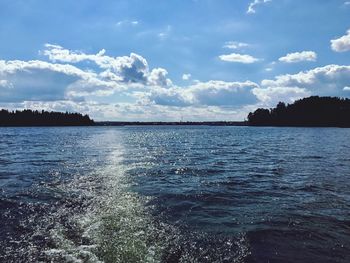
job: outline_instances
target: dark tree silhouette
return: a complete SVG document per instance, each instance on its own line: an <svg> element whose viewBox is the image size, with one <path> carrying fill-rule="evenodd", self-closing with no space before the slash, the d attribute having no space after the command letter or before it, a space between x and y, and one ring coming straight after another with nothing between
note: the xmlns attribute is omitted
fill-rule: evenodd
<svg viewBox="0 0 350 263"><path fill-rule="evenodd" d="M249 113L248 118L248 124L254 126L300 126L307 127L305 126L318 127L350 127L350 99L345 99L334 97L322 97L314 96L295 101L293 104L286 105L281 101L274 109L258 109L253 113Z"/></svg>
<svg viewBox="0 0 350 263"><path fill-rule="evenodd" d="M93 125L94 121L87 115L83 115L78 113L65 113L59 112L37 111L28 110L18 111L9 111L4 109L0 111L0 126L84 126Z"/></svg>

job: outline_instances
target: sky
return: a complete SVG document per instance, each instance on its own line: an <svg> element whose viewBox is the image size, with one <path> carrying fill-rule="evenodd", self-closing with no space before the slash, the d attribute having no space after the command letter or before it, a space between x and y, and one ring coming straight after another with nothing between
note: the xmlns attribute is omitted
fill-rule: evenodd
<svg viewBox="0 0 350 263"><path fill-rule="evenodd" d="M295 100L313 95L326 96L350 97L350 1L342 0L140 0L83 0L79 1L61 0L0 0L0 107L12 110L25 108L86 113L96 120L127 121L193 121L244 120L249 112L261 107L272 108L280 101L291 103Z"/></svg>

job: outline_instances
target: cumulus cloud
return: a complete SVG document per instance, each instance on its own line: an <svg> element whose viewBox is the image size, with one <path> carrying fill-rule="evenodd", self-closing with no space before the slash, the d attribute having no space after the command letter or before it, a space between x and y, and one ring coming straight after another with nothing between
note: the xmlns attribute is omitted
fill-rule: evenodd
<svg viewBox="0 0 350 263"><path fill-rule="evenodd" d="M259 84L249 81L242 82L211 80L205 82L195 81L190 85L181 87L176 85L169 79L167 70L160 68L150 68L146 59L140 55L132 53L128 56L113 57L106 55L105 49L90 55L80 51L71 51L57 45L48 44L42 54L48 57L49 62L37 60L29 61L14 60L10 61L0 60L0 106L10 108L29 108L65 111L66 110L88 113L96 119L123 120L179 120L181 116L188 116L188 120L243 119L249 111L261 106L272 107L279 101L291 102L296 99L312 95L343 96L349 96L350 74L350 66L330 65L294 74L287 74L264 80ZM253 63L258 59L245 55L236 54L236 57L232 56L228 60L243 63ZM184 79L191 78L190 74L184 74Z"/></svg>
<svg viewBox="0 0 350 263"><path fill-rule="evenodd" d="M33 61L19 61L21 60L8 61L0 60L0 79L2 79L2 88L0 88L0 101L13 101L11 102L26 100L50 100L48 101L67 99L67 91L74 83L78 82L85 86L89 92L94 93L97 89L104 90L108 89L113 90L117 90L121 88L117 83L110 83L99 79L96 73L84 71L74 66L66 64L55 64L37 60Z"/></svg>
<svg viewBox="0 0 350 263"><path fill-rule="evenodd" d="M170 89L155 89L148 93L141 93L139 94L141 99L142 99L142 104L147 105L153 104L154 105L171 106L182 107L190 106L191 104L190 98L188 98L186 93L182 92L177 88L174 88Z"/></svg>
<svg viewBox="0 0 350 263"><path fill-rule="evenodd" d="M311 92L304 88L294 87L269 87L265 88L257 88L252 91L254 95L258 98L260 104L265 105L263 106L271 107L282 101L282 102L291 103L298 99L312 95L311 94Z"/></svg>
<svg viewBox="0 0 350 263"><path fill-rule="evenodd" d="M231 119L233 114L244 115L240 109L257 102L257 98L251 91L259 86L252 82L228 82L220 81L196 82L192 85L184 87L175 86L169 78L167 70L160 68L150 69L145 58L132 52L129 56L113 57L106 55L105 49L93 54L87 54L83 52L69 50L57 45L47 44L41 54L48 57L49 62L40 60L26 61L15 60L11 61L0 60L0 106L10 108L27 108L63 111L67 110L88 113L93 117L99 119L150 120L154 119L173 120L180 116L191 116L192 120L222 119L224 115ZM117 92L129 96L126 103L117 99L115 103L110 103L111 98L118 98ZM97 96L112 96L108 99L97 99ZM190 74L184 74L187 79L191 78ZM96 101L109 101L109 103L101 103ZM93 65L84 62L93 62Z"/></svg>
<svg viewBox="0 0 350 263"><path fill-rule="evenodd" d="M256 83L248 81L244 82L236 82L214 81L209 81L207 82L200 82L193 85L188 88L188 94L192 101L196 104L218 106L233 106L238 107L244 105L256 103L257 101L256 97L251 93L252 89L259 87Z"/></svg>
<svg viewBox="0 0 350 263"><path fill-rule="evenodd" d="M74 66L66 64L57 64L49 63L44 61L36 60L27 61L15 60L10 61L0 60L0 74L12 74L18 71L22 71L29 72L34 69L39 69L52 71L74 76L79 76L83 78L87 78L91 76L92 73L86 72Z"/></svg>
<svg viewBox="0 0 350 263"><path fill-rule="evenodd" d="M167 70L166 70L162 68L154 68L150 73L148 77L148 83L153 86L166 87L170 87L173 85L171 80L166 77L168 74Z"/></svg>
<svg viewBox="0 0 350 263"><path fill-rule="evenodd" d="M88 96L108 96L120 91L126 90L134 87L157 86L168 87L172 86L171 80L166 77L167 73L166 69L158 68L150 70L147 61L142 56L132 53L128 56L116 57L105 56L105 50L102 50L96 54L86 54L82 52L68 50L58 45L45 44L46 49L40 53L46 56L53 62L39 61L41 60L25 61L16 60L10 61L0 60L0 101L5 102L36 101L44 101L67 100L83 101ZM82 69L72 64L80 63L85 61L93 61L97 66L97 72L91 69Z"/></svg>
<svg viewBox="0 0 350 263"><path fill-rule="evenodd" d="M183 74L182 77L183 80L189 80L191 78L191 74Z"/></svg>
<svg viewBox="0 0 350 263"><path fill-rule="evenodd" d="M103 67L104 64L110 64L110 62L114 59L109 57L104 56L104 55L106 51L103 49L96 54L86 54L82 52L75 51L71 51L62 47L58 45L50 44L46 43L48 44L45 44L45 50L44 50L38 53L48 56L49 60L53 61L54 62L77 63L86 60L94 61L94 62Z"/></svg>
<svg viewBox="0 0 350 263"><path fill-rule="evenodd" d="M317 55L315 52L311 51L304 51L300 52L290 53L283 57L281 57L280 56L279 61L287 63L295 63L305 61L316 61L317 59Z"/></svg>
<svg viewBox="0 0 350 263"><path fill-rule="evenodd" d="M328 65L323 67L319 67L311 70L300 72L296 74L287 74L278 76L273 79L266 79L262 81L260 87L255 88L251 91L258 99L258 105L266 107L271 107L276 105L279 101L283 101L289 103L301 98L313 95L328 96L349 97L350 70L350 66L332 65Z"/></svg>
<svg viewBox="0 0 350 263"><path fill-rule="evenodd" d="M332 65L328 65L326 66L317 68L307 71L300 72L296 74L291 74L281 75L272 80L264 80L260 83L263 90L264 88L266 93L272 94L274 90L280 92L277 90L286 89L293 89L299 94L306 93L302 96L310 95L331 96L335 96L344 97L349 95L344 92L344 87L349 85L350 81L350 66Z"/></svg>
<svg viewBox="0 0 350 263"><path fill-rule="evenodd" d="M11 61L0 60L0 101L1 105L26 106L50 109L49 104L53 110L69 110L73 109L73 104L75 110L83 112L89 112L83 109L81 105L90 105L91 115L94 116L100 112L96 106L92 107L93 103L91 100L97 99L97 97L114 96L115 93L122 93L126 96L136 90L142 90L146 91L152 88L156 88L167 89L173 86L172 81L166 77L168 73L165 69L159 68L150 69L146 60L142 56L132 53L128 56L116 57L112 57L105 55L105 50L102 50L96 54L85 54L84 52L68 50L58 45L47 44L41 54L47 56L51 62L38 60L28 61L15 60ZM92 62L97 65L91 69L92 64L81 65L85 62Z"/></svg>
<svg viewBox="0 0 350 263"><path fill-rule="evenodd" d="M236 54L238 53L230 53L232 54L221 55L218 57L222 60L228 62L234 62L238 63L249 64L254 63L260 60L260 59L254 57L250 55Z"/></svg>
<svg viewBox="0 0 350 263"><path fill-rule="evenodd" d="M70 63L76 63L84 61L91 61L97 64L100 68L105 70L110 73L114 73L117 77L116 78L125 82L146 82L146 76L148 73L149 69L147 61L141 56L132 52L130 56L112 57L105 55L105 50L103 49L96 54L86 54L82 52L75 51L71 51L60 46L56 45L47 44L45 45L46 49L41 53L47 56L51 61L56 62L56 61Z"/></svg>
<svg viewBox="0 0 350 263"><path fill-rule="evenodd" d="M339 38L331 40L331 47L333 51L338 52L343 52L350 51L350 28L345 35Z"/></svg>
<svg viewBox="0 0 350 263"><path fill-rule="evenodd" d="M140 82L142 83L147 81L147 75L149 71L149 69L147 61L142 56L132 53L131 52L130 56L125 56L116 58L110 66L119 76L121 76L124 82Z"/></svg>
<svg viewBox="0 0 350 263"><path fill-rule="evenodd" d="M255 0L251 2L250 3L248 7L247 14L255 14L256 12L256 7L259 5L270 2L273 0Z"/></svg>
<svg viewBox="0 0 350 263"><path fill-rule="evenodd" d="M100 76L115 81L119 81L127 83L135 83L149 85L164 83L166 85L170 85L172 81L163 78L167 73L165 69L160 68L155 71L150 71L148 64L146 59L138 54L132 53L128 56L113 57L105 55L105 50L103 49L96 54L86 54L83 52L69 50L57 45L45 44L46 49L41 53L48 56L51 61L57 61L71 63L76 63L86 61L92 61L103 70L100 74ZM155 78L159 77L159 79Z"/></svg>
<svg viewBox="0 0 350 263"><path fill-rule="evenodd" d="M257 98L251 91L259 86L256 83L248 81L244 82L211 81L206 82L198 82L190 86L184 88L180 87L174 87L170 89L154 89L143 97L144 102L152 103L161 105L176 106L180 107L189 106L224 106L239 107L244 105L257 103Z"/></svg>

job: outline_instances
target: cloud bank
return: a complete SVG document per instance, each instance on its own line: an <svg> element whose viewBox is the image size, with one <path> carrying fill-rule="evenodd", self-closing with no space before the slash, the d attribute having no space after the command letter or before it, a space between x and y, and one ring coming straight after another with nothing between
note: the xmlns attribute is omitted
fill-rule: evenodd
<svg viewBox="0 0 350 263"><path fill-rule="evenodd" d="M349 95L344 91L344 87L349 86L350 80L350 66L332 65L328 65L323 67L319 67L311 70L300 72L296 74L287 74L278 76L271 80L266 79L261 82L261 86L272 89L295 89L299 91L303 90L309 95L334 96L345 97Z"/></svg>
<svg viewBox="0 0 350 263"><path fill-rule="evenodd" d="M39 53L47 60L33 60L29 61L13 60L0 60L0 107L15 109L27 108L66 111L77 111L90 114L94 118L98 120L178 120L184 115L186 120L241 120L245 118L248 112L260 107L271 107L280 101L291 102L297 99L311 95L320 95L350 97L350 66L334 65L328 65L293 74L286 74L263 80L259 83L252 81L230 81L214 80L200 81L192 80L189 85L181 86L175 84L168 76L168 70L159 67L150 68L147 60L141 55L133 53L127 56L119 56L115 57L107 55L105 49L93 54L66 49L58 45L46 44L44 50ZM259 60L248 55L233 54L219 56L221 60L250 64ZM309 60L316 58L316 54L305 52L289 54L283 58L284 62ZM184 73L183 80L189 80L192 75Z"/></svg>

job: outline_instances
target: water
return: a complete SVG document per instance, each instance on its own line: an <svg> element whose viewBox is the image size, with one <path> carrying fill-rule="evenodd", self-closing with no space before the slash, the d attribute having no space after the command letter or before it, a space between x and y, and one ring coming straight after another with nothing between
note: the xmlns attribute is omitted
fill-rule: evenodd
<svg viewBox="0 0 350 263"><path fill-rule="evenodd" d="M0 262L294 262L350 262L350 129L221 127L156 127L27 128L0 128Z"/></svg>

